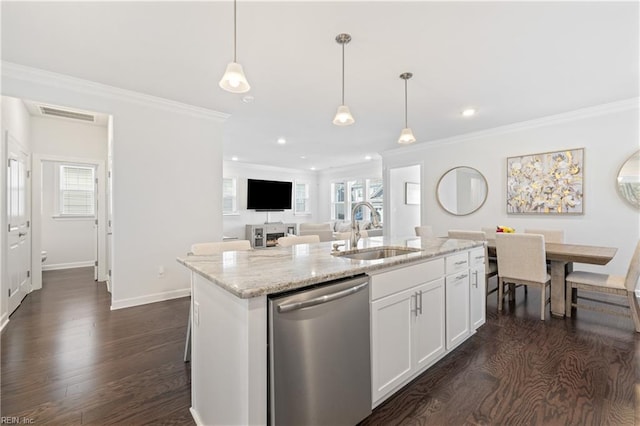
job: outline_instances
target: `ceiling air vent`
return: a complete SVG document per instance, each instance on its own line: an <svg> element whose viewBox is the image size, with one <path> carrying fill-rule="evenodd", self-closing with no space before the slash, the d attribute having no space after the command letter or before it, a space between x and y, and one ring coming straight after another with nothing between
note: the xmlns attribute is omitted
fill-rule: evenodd
<svg viewBox="0 0 640 426"><path fill-rule="evenodd" d="M40 110L43 116L52 116L72 119L84 121L89 122L95 122L95 116L91 114L72 111L60 109L44 106L40 106Z"/></svg>

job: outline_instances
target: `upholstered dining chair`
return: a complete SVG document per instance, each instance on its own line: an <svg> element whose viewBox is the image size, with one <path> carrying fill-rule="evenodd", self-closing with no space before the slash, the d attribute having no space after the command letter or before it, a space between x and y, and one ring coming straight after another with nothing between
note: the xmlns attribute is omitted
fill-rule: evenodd
<svg viewBox="0 0 640 426"><path fill-rule="evenodd" d="M334 235L333 239L336 240L349 240L351 237L351 233L350 231L348 232L335 232ZM368 238L368 231L366 230L361 230L359 231L361 239L362 238Z"/></svg>
<svg viewBox="0 0 640 426"><path fill-rule="evenodd" d="M604 313L628 317L632 318L636 332L640 332L640 308L635 292L640 274L640 240L636 247L625 276L582 271L574 271L566 276L566 317L572 317L572 308L578 308L592 310ZM589 292L617 295L627 297L628 305L624 304L584 297L580 297L577 293L577 289ZM603 307L577 303L579 298L624 308L625 311L610 309Z"/></svg>
<svg viewBox="0 0 640 426"><path fill-rule="evenodd" d="M196 243L191 246L190 254L195 255L212 255L221 253L225 251L236 251L251 250L251 244L249 240L230 240L232 241L218 242L214 242Z"/></svg>
<svg viewBox="0 0 640 426"><path fill-rule="evenodd" d="M495 240L495 238L497 227L493 226L495 227L482 227L481 230L485 233L487 240Z"/></svg>
<svg viewBox="0 0 640 426"><path fill-rule="evenodd" d="M543 235L546 243L564 243L564 230L550 229L535 229L525 228L524 233L534 234L538 234Z"/></svg>
<svg viewBox="0 0 640 426"><path fill-rule="evenodd" d="M228 251L242 251L251 250L251 244L249 240L230 240L232 241L216 242L208 242L192 244L189 255L201 256L208 255L213 255ZM184 362L190 361L191 347L191 333L192 311L192 304L190 303L189 317L186 336L184 356Z"/></svg>
<svg viewBox="0 0 640 426"><path fill-rule="evenodd" d="M321 238L317 235L307 235L305 236L292 236L280 237L277 241L277 245L281 247L288 247L294 245L300 244L304 244L319 243Z"/></svg>
<svg viewBox="0 0 640 426"><path fill-rule="evenodd" d="M498 311L502 310L505 284L509 284L510 298L514 298L516 285L532 286L539 287L541 291L541 308L540 312L541 320L545 320L545 305L550 302L546 290L550 283L551 278L547 271L544 236L538 234L496 233L496 249L498 265Z"/></svg>
<svg viewBox="0 0 640 426"><path fill-rule="evenodd" d="M314 235L318 235L321 241L331 241L333 238L333 230L330 223L301 223L300 222L298 236Z"/></svg>
<svg viewBox="0 0 640 426"><path fill-rule="evenodd" d="M424 225L420 226L416 226L415 229L416 236L425 237L433 237L434 235L433 231L432 226L428 225Z"/></svg>
<svg viewBox="0 0 640 426"><path fill-rule="evenodd" d="M487 295L496 291L497 287L489 292L489 287L488 282L490 277L498 275L497 259L493 258L489 258L487 246L485 243L485 287ZM486 241L486 234L482 231L460 230L448 230L448 238L460 239L464 239L478 241Z"/></svg>

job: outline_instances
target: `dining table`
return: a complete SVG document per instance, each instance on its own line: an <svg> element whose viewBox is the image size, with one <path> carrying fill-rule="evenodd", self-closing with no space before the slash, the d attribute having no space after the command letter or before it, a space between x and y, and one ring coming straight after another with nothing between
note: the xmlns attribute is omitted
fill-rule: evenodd
<svg viewBox="0 0 640 426"><path fill-rule="evenodd" d="M598 265L605 265L611 261L617 252L617 248L587 245L582 245L562 243L545 243L546 260L550 263L551 287L551 315L557 317L565 317L565 282L567 274L573 272L573 263L580 263ZM488 252L490 257L496 257L496 247L495 240L488 240Z"/></svg>

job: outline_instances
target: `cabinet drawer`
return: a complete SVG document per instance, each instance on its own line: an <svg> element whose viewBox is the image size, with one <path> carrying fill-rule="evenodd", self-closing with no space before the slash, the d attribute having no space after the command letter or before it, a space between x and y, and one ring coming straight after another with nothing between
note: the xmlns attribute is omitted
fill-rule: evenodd
<svg viewBox="0 0 640 426"><path fill-rule="evenodd" d="M443 257L426 262L399 268L394 270L377 274L371 274L371 296L373 300L408 289L422 283L425 283L444 276L445 266Z"/></svg>
<svg viewBox="0 0 640 426"><path fill-rule="evenodd" d="M483 248L479 248L477 249L471 250L469 254L470 262L470 266L473 267L477 267L485 264L485 249Z"/></svg>
<svg viewBox="0 0 640 426"><path fill-rule="evenodd" d="M469 255L466 251L459 254L451 255L446 257L446 273L450 274L454 273L458 271L464 270L469 268Z"/></svg>

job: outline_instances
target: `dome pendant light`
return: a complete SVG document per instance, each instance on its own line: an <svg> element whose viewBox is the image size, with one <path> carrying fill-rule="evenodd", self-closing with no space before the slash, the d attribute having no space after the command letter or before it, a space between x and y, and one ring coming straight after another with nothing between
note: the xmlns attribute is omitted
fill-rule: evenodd
<svg viewBox="0 0 640 426"><path fill-rule="evenodd" d="M407 120L407 80L411 78L413 74L409 72L406 72L402 74L401 73L400 78L404 80L405 86L405 128L402 129L398 142L400 144L409 144L415 142L416 140L411 129L408 127Z"/></svg>
<svg viewBox="0 0 640 426"><path fill-rule="evenodd" d="M236 62L236 0L234 0L234 25L233 48L233 62L231 62L227 65L225 73L219 83L219 86L226 91L234 93L244 93L250 91L250 86L244 74L242 65Z"/></svg>
<svg viewBox="0 0 640 426"><path fill-rule="evenodd" d="M338 109L333 121L333 124L340 126L345 126L353 124L355 121L344 101L344 45L351 41L351 35L343 33L336 36L336 42L342 46L342 102Z"/></svg>

